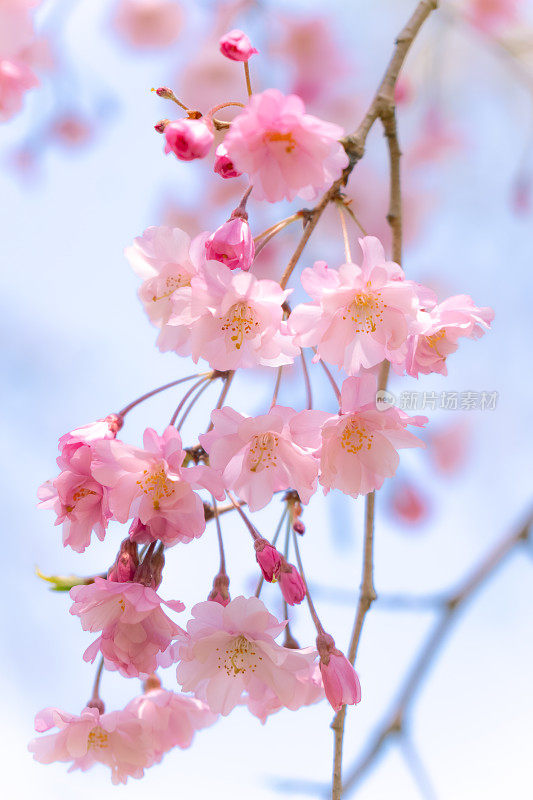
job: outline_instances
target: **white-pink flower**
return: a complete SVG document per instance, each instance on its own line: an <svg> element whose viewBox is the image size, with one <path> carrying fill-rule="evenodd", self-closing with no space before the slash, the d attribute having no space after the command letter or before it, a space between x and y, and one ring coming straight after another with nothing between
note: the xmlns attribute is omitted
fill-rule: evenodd
<svg viewBox="0 0 533 800"><path fill-rule="evenodd" d="M412 282L404 280L404 273L398 264L386 260L383 247L376 237L367 236L359 240L363 255L362 267L352 263L342 265L339 270L331 269L323 262L316 262L314 267L303 270L301 278L302 285L315 302L300 304L292 312L289 319L289 328L295 335L295 342L303 347L316 345L319 358L344 369L349 375L357 374L361 369L374 367L385 359L397 363L404 362L407 350L407 338L421 303L430 308L435 302L431 292Z"/></svg>
<svg viewBox="0 0 533 800"><path fill-rule="evenodd" d="M278 645L275 640L285 627L285 622L280 622L268 612L262 601L255 597L247 598L241 596L232 600L227 606L211 601L201 602L192 608L193 618L187 623L187 634L179 638L175 644L180 660L177 667L177 678L184 691L192 691L206 701L212 711L226 715L247 697L258 699L272 693L274 702L293 710L302 704L301 678L308 675L317 653L314 648L292 649Z"/></svg>
<svg viewBox="0 0 533 800"><path fill-rule="evenodd" d="M183 14L181 4L175 0L120 0L114 14L114 25L118 33L132 46L142 48L158 48L168 46L177 40L182 28Z"/></svg>
<svg viewBox="0 0 533 800"><path fill-rule="evenodd" d="M292 711L315 703L324 698L324 689L319 664L313 662L307 672L298 673L293 706ZM264 725L267 720L268 716L279 711L284 707L274 691L264 686L260 687L250 686L250 692L245 700L246 705L251 713L260 719ZM257 687L258 691L254 691Z"/></svg>
<svg viewBox="0 0 533 800"><path fill-rule="evenodd" d="M138 518L143 525L147 526L153 539L160 539L167 547L179 541L188 542L202 534L205 529L204 507L201 499L192 488L206 488L219 499L223 499L224 493L220 480L214 471L204 466L182 467L185 456L179 432L172 426L168 426L161 437L150 427L144 433L144 449L135 448L115 440L98 441L95 445L92 472L97 481L109 488L109 507L115 519L123 523L132 518Z"/></svg>
<svg viewBox="0 0 533 800"><path fill-rule="evenodd" d="M447 375L446 358L458 349L458 339L462 337L478 339L485 333L494 317L493 309L486 307L476 307L469 295L457 295L449 298L436 306L430 311L419 311L412 335L408 338L408 345L405 363L405 372L414 377L418 377L419 373L429 374L434 372ZM402 371L402 364L397 371Z"/></svg>
<svg viewBox="0 0 533 800"><path fill-rule="evenodd" d="M142 236L135 238L134 243L125 249L125 254L132 268L144 281L139 290L139 296L152 323L162 329L156 343L162 351L173 350L182 355L187 355L187 323L182 327L166 325L173 310L173 301L179 298L181 314L185 313L184 304L190 309L191 295L191 280L205 260L205 240L209 234L202 234L193 240L182 229L163 226L153 226L146 229Z"/></svg>
<svg viewBox="0 0 533 800"><path fill-rule="evenodd" d="M375 376L368 374L361 377L354 377L344 380L341 391L341 406L338 414L330 416L324 423L321 430L322 444L320 455L320 481L326 494L333 487L355 497L361 494L366 494L381 487L385 479L394 476L399 462L398 449L412 447L425 447L424 443L407 429L407 425L423 426L428 420L424 416L410 417L395 406L382 411L377 409L375 400L377 385Z"/></svg>
<svg viewBox="0 0 533 800"><path fill-rule="evenodd" d="M57 515L55 525L63 524L63 544L70 547L77 552L83 552L90 543L93 530L100 540L104 539L107 526L112 515L109 510L107 489L94 478L91 472L93 453L91 446L82 444L64 446L63 455L56 459L61 471L55 480L46 482L38 489L39 507L45 509L51 508Z"/></svg>
<svg viewBox="0 0 533 800"><path fill-rule="evenodd" d="M95 707L86 707L79 716L67 713L55 708L47 708L37 714L35 720L35 728L40 734L57 727L57 732L34 739L28 746L36 761L45 764L56 762L73 762L69 771L79 769L85 771L98 762L110 768L113 784L126 783L128 777L141 778L144 773L144 768L150 766L154 760L151 745L150 733L145 724L130 711L126 710L101 714Z"/></svg>
<svg viewBox="0 0 533 800"><path fill-rule="evenodd" d="M284 199L291 200L297 195L306 200L312 200L324 189L340 177L344 168L348 165L348 158L339 140L345 132L337 125L326 122L306 113L303 101L296 95L285 96L277 89L269 89L251 97L248 106L233 121L224 142L229 157L237 169L248 174L254 186L254 197L274 202Z"/></svg>
<svg viewBox="0 0 533 800"><path fill-rule="evenodd" d="M134 582L117 582L97 577L92 584L73 587L70 592L73 603L69 612L80 617L82 629L92 632L101 631L101 635L88 647L83 656L85 661L94 661L98 652L102 652L107 670L117 670L126 677L148 676L157 669L157 656L166 650L174 638L184 632L162 610L161 603L176 611L183 611L184 605L178 601L163 601L153 588Z"/></svg>
<svg viewBox="0 0 533 800"><path fill-rule="evenodd" d="M216 721L217 715L213 714L205 703L197 698L159 688L150 690L135 698L126 706L126 710L131 712L141 720L150 733L151 737L151 746L158 761L167 752L176 746L183 749L188 748L191 744L196 731L211 725Z"/></svg>
<svg viewBox="0 0 533 800"><path fill-rule="evenodd" d="M106 417L80 427L66 433L59 440L59 450L63 457L68 457L69 453L74 451L79 445L86 444L91 444L100 439L114 439L123 424L123 419L116 414L111 414Z"/></svg>
<svg viewBox="0 0 533 800"><path fill-rule="evenodd" d="M282 290L277 282L265 279L259 280L252 274L238 270L234 271L216 261L208 261L191 281L192 303L179 307L179 298L174 304L174 311L168 324L178 326L190 337L188 347L196 364L201 357L207 360L212 368L223 371L262 365L274 367L291 363L300 350L293 343L293 339L283 318L283 304L290 292Z"/></svg>
<svg viewBox="0 0 533 800"><path fill-rule="evenodd" d="M209 454L211 467L220 474L226 488L234 490L249 506L251 511L256 511L268 504L275 492L292 488L297 491L303 503L307 503L316 489L318 473L318 461L314 454L316 441L313 430L324 418L322 412L307 411L299 412L287 407L275 406L267 414L256 417L245 417L228 406L212 412L213 429L199 437L200 443Z"/></svg>

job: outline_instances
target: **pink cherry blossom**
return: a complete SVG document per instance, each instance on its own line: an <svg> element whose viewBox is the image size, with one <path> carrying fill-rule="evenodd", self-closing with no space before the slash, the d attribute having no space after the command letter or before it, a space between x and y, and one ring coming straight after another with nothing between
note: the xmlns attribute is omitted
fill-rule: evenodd
<svg viewBox="0 0 533 800"><path fill-rule="evenodd" d="M413 328L413 333L409 338L405 367L406 373L416 378L420 373L424 374L437 373L447 375L446 359L458 349L458 339L462 337L479 339L489 327L494 317L493 309L487 307L477 308L468 295L457 295L449 298L436 306L430 311L419 311L416 323Z"/></svg>
<svg viewBox="0 0 533 800"><path fill-rule="evenodd" d="M139 292L139 296L152 323L162 329L156 342L162 351L173 350L182 355L187 355L186 343L188 338L187 328L167 325L169 318L173 312L173 301L179 302L183 313L184 304L189 307L191 302L191 280L205 260L205 239L208 234L202 234L191 241L187 233L179 228L153 226L145 230L142 236L135 238L134 243L125 249L125 255L136 274L144 280Z"/></svg>
<svg viewBox="0 0 533 800"><path fill-rule="evenodd" d="M234 490L249 506L251 511L256 511L268 504L275 492L291 488L297 491L303 503L307 503L316 489L318 472L318 461L314 454L315 436L312 424L319 424L325 416L320 412L307 411L299 412L287 407L275 406L266 414L256 417L246 417L228 407L213 411L211 416L214 427L207 433L199 436L200 443L209 454L211 467L220 474L226 488Z"/></svg>
<svg viewBox="0 0 533 800"><path fill-rule="evenodd" d="M208 153L214 141L214 134L204 119L183 119L165 124L164 134L166 142L165 149L166 154L173 152L179 160L188 161L204 158Z"/></svg>
<svg viewBox="0 0 533 800"><path fill-rule="evenodd" d="M222 36L219 42L219 48L221 53L229 59L234 61L247 62L253 54L257 54L258 50L252 46L250 39L242 30L234 29Z"/></svg>
<svg viewBox="0 0 533 800"><path fill-rule="evenodd" d="M59 450L64 457L68 457L68 453L76 449L80 444L90 444L100 439L114 439L121 428L123 424L123 419L116 414L111 414L104 418L77 428L63 435L59 440Z"/></svg>
<svg viewBox="0 0 533 800"><path fill-rule="evenodd" d="M282 594L286 602L291 606L302 602L306 595L306 587L302 577L294 565L290 564L282 557L276 577L279 583Z"/></svg>
<svg viewBox="0 0 533 800"><path fill-rule="evenodd" d="M39 507L44 509L51 508L57 515L55 525L63 524L63 544L70 547L77 552L83 552L89 546L93 530L100 540L104 539L107 526L111 515L108 505L108 492L93 476L91 470L93 455L92 446L80 444L75 446L66 446L63 451L67 456L62 455L57 460L61 472L55 480L46 482L38 489Z"/></svg>
<svg viewBox="0 0 533 800"><path fill-rule="evenodd" d="M214 231L205 241L206 255L207 259L221 262L231 269L249 270L254 260L255 250L254 240L247 220L239 216L235 216Z"/></svg>
<svg viewBox="0 0 533 800"><path fill-rule="evenodd" d="M303 671L297 674L297 680L292 710L297 710L302 707L314 704L324 697L324 691L320 669L318 663L312 663L307 672ZM260 690L254 693L250 692L246 698L245 702L250 712L259 718L264 725L267 720L268 716L279 711L284 707L275 692L263 685Z"/></svg>
<svg viewBox="0 0 533 800"><path fill-rule="evenodd" d="M39 85L39 81L31 69L20 60L11 60L0 57L0 121L5 121L21 110L25 93L29 90Z"/></svg>
<svg viewBox="0 0 533 800"><path fill-rule="evenodd" d="M343 653L336 648L334 640L329 634L322 633L317 636L317 646L320 656L320 668L326 697L335 711L339 711L344 704L358 704L361 699L361 691L358 676L353 667Z"/></svg>
<svg viewBox="0 0 533 800"><path fill-rule="evenodd" d="M239 177L242 173L237 170L228 155L225 145L223 143L217 146L215 153L214 172L216 173L225 179Z"/></svg>
<svg viewBox="0 0 533 800"><path fill-rule="evenodd" d="M377 409L375 400L376 396L377 381L374 375L368 374L361 377L347 378L342 385L340 413L326 419L321 429L322 443L320 454L320 481L326 493L335 488L355 497L361 494L366 494L381 487L385 479L394 475L399 463L398 449L409 447L425 447L424 443L406 429L407 425L423 426L428 420L424 417L410 417L395 406L382 411Z"/></svg>
<svg viewBox="0 0 533 800"><path fill-rule="evenodd" d="M191 744L196 731L211 725L216 721L217 716L211 712L207 705L196 698L158 688L150 690L135 698L125 708L136 716L150 733L151 739L151 746L154 751L156 760L160 760L164 754L176 746L182 749L188 748Z"/></svg>
<svg viewBox="0 0 533 800"><path fill-rule="evenodd" d="M176 643L180 660L177 669L177 678L184 691L192 691L206 701L212 711L226 715L247 696L254 698L262 697L266 691L272 692L279 704L294 710L301 705L299 678L308 674L317 654L313 648L291 649L278 645L274 640L286 626L269 613L260 599L254 597L246 598L241 596L234 599L225 607L217 603L208 601L197 604L192 610L193 617L187 625L187 635L179 638Z"/></svg>
<svg viewBox="0 0 533 800"><path fill-rule="evenodd" d="M144 773L144 768L149 766L155 761L151 748L151 737L147 726L129 710L118 711L102 714L95 707L86 707L79 716L67 713L55 708L47 708L37 714L35 720L35 728L40 734L57 727L58 732L34 739L28 746L36 761L45 764L56 762L73 762L69 771L79 769L85 772L96 763L103 764L111 769L111 779L114 784L126 783L128 777L141 778Z"/></svg>
<svg viewBox="0 0 533 800"><path fill-rule="evenodd" d="M427 498L417 485L411 482L402 481L393 485L392 493L389 500L389 505L392 512L400 521L408 525L416 525L424 522L427 518L429 514L429 503Z"/></svg>
<svg viewBox="0 0 533 800"><path fill-rule="evenodd" d="M385 359L398 363L405 360L408 335L422 298L425 304L434 304L432 293L404 279L404 273L398 265L386 260L384 250L378 238L367 236L359 240L363 255L362 267L350 263L342 265L339 270L331 269L323 262L317 262L312 269L304 269L301 277L302 285L316 302L297 305L290 315L289 326L294 333L296 343L302 346L317 346L318 357L345 370L350 375L357 374L361 369L374 367Z"/></svg>
<svg viewBox="0 0 533 800"><path fill-rule="evenodd" d="M79 616L83 629L92 632L102 631L101 635L88 647L83 656L85 661L94 661L98 653L102 652L107 670L117 670L126 677L137 677L151 674L157 668L157 656L166 650L174 638L183 631L162 611L161 604L165 604L175 611L183 611L184 605L178 601L163 601L151 587L135 582L117 582L96 577L93 584L74 586L69 593L74 602L70 609L71 614Z"/></svg>
<svg viewBox="0 0 533 800"><path fill-rule="evenodd" d="M183 15L181 4L175 0L119 0L118 6L114 14L114 26L121 37L129 44L134 47L145 48L165 47L175 42L181 32Z"/></svg>
<svg viewBox="0 0 533 800"><path fill-rule="evenodd" d="M304 102L296 95L285 96L276 89L269 89L251 97L248 106L233 120L225 141L228 155L238 170L248 173L256 198L276 202L285 199L291 200L297 195L306 200L311 200L338 178L348 163L348 157L338 140L345 134L342 128L305 113Z"/></svg>
<svg viewBox="0 0 533 800"><path fill-rule="evenodd" d="M292 338L283 319L283 304L290 292L282 290L277 282L269 280L258 280L252 274L239 270L233 271L219 262L208 261L191 283L192 291L192 303L174 301L174 312L168 323L185 329L189 337L188 347L196 364L201 356L206 359L212 368L222 371L253 367L258 365L275 366L292 363L299 350L292 344Z"/></svg>
<svg viewBox="0 0 533 800"><path fill-rule="evenodd" d="M263 538L259 538L254 541L254 546L256 553L256 559L259 565L264 578L267 582L272 582L278 574L282 556L273 545Z"/></svg>
<svg viewBox="0 0 533 800"><path fill-rule="evenodd" d="M174 427L168 426L161 437L150 427L144 433L144 449L135 448L115 440L98 441L94 446L95 455L92 467L93 476L103 485L109 487L109 505L115 519L123 523L132 518L138 518L143 525L148 527L151 539L159 539L168 547L179 541L188 542L202 534L205 528L204 508L202 501L192 488L206 488L219 499L223 499L224 493L220 481L211 469L204 466L182 467L185 456L180 435Z"/></svg>

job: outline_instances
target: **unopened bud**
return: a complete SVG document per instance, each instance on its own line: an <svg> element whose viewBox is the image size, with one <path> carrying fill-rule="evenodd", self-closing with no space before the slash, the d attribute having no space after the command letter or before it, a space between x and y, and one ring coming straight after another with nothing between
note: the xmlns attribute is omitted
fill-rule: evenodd
<svg viewBox="0 0 533 800"><path fill-rule="evenodd" d="M275 581L281 562L282 555L264 538L255 540L254 545L256 552L256 559L261 569L264 578L269 582Z"/></svg>
<svg viewBox="0 0 533 800"><path fill-rule="evenodd" d="M100 714L104 714L105 710L105 706L103 702L100 698L92 698L87 702L86 707L91 708L96 708Z"/></svg>
<svg viewBox="0 0 533 800"><path fill-rule="evenodd" d="M162 119L154 125L154 129L159 133L163 134L167 125L170 123L170 119Z"/></svg>
<svg viewBox="0 0 533 800"><path fill-rule="evenodd" d="M213 579L213 587L207 599L211 601L217 602L223 606L227 606L231 599L228 589L229 585L229 577L224 573L220 573Z"/></svg>
<svg viewBox="0 0 533 800"><path fill-rule="evenodd" d="M116 582L127 582L132 581L134 577L139 564L137 548L137 544L129 539L125 539L121 544L114 564L108 572L108 580Z"/></svg>
<svg viewBox="0 0 533 800"><path fill-rule="evenodd" d="M145 693L154 690L160 689L162 684L159 678L156 673L152 673L143 683L143 692Z"/></svg>
<svg viewBox="0 0 533 800"><path fill-rule="evenodd" d="M300 519L296 519L293 524L292 527L295 533L302 535L305 533L305 526L302 520Z"/></svg>
<svg viewBox="0 0 533 800"><path fill-rule="evenodd" d="M300 574L294 565L290 564L282 557L277 577L279 582L281 591L284 598L289 605L293 605L301 603L306 595L306 589L305 584Z"/></svg>
<svg viewBox="0 0 533 800"><path fill-rule="evenodd" d="M158 96L163 98L166 99L173 99L174 95L174 94L170 88L166 87L160 87L155 90L155 91Z"/></svg>

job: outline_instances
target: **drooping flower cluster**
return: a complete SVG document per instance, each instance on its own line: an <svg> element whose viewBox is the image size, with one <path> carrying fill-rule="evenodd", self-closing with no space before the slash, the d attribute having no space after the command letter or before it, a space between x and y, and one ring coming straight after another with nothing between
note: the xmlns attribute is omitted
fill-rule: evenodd
<svg viewBox="0 0 533 800"><path fill-rule="evenodd" d="M431 290L406 278L401 266L389 260L375 235L360 238L361 265L352 262L345 231L346 262L335 269L322 260L301 270L300 283L311 299L290 308L288 284L307 238L275 279L254 275L257 254L283 229L297 220L311 226L322 208L302 209L254 236L247 208L248 200L311 199L333 186L323 202L347 203L339 189L353 167L344 148L342 128L307 114L301 97L270 89L250 96L247 104L224 102L205 113L184 107L187 117L154 126L165 137L165 150L185 162L210 156L216 132L226 131L214 154L213 170L227 180L245 175L250 183L236 209L221 218L219 226L192 238L175 226L150 227L125 250L131 266L143 281L138 293L150 320L159 329L158 348L208 363L211 371L174 380L139 397L119 412L60 438L59 476L40 487L41 506L55 510L57 524L63 524L63 544L81 553L90 545L92 533L103 540L110 522L129 525L112 565L101 574L71 582L72 614L79 617L83 630L99 634L83 654L87 662L100 658L93 696L78 717L48 708L36 718L37 731L59 730L34 741L30 747L38 761L69 761L83 771L97 761L110 766L114 783L139 776L173 747L189 747L195 732L242 705L262 721L283 708L296 710L327 698L334 711L361 701L361 687L353 665L323 628L310 595L298 541L314 525L302 522L305 507L321 487L324 494L336 489L355 498L373 493L397 472L401 449L424 446L409 427L422 428L429 420L377 401L386 384L375 375L391 365L398 375L446 374L448 356L457 351L459 338L478 338L489 326L494 313L461 294L439 303ZM193 605L186 627L181 627L162 609L185 611L180 601L163 601L159 594L167 550L201 537L210 521L217 530L220 564L217 575L197 576L202 600ZM240 517L252 538L258 581L255 596L231 598L222 532L226 511ZM156 393L194 379L161 435L148 426L140 448L116 438L130 410ZM249 415L233 407L227 397L236 371L240 368L277 370L273 398ZM144 693L120 711L105 714L98 688L103 667L145 681ZM180 433L191 410L205 390L220 379L223 385L218 404L185 448ZM233 30L221 38L219 48L228 60L242 63L250 87L249 58L257 52L244 32ZM285 367L301 368L307 397L307 409L277 403ZM316 630L316 647L300 647L291 633L289 617L306 601ZM275 535L263 536L248 516L265 508L280 492L284 511ZM320 364L338 401L324 409L313 407L312 381ZM284 620L278 621L259 597L264 583L278 583L284 603ZM155 671L175 666L179 694L162 688ZM217 118L218 111L231 104L240 110L230 123ZM170 89L160 88L159 97L177 101ZM285 548L276 544L286 521ZM340 388L327 364L341 371Z"/></svg>

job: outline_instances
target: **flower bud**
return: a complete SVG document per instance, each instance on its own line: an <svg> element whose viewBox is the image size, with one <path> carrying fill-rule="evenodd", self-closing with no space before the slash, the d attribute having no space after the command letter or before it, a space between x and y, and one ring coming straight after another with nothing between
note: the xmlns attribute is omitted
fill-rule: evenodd
<svg viewBox="0 0 533 800"><path fill-rule="evenodd" d="M117 557L114 564L111 568L108 573L107 579L116 582L127 582L132 581L136 572L139 562L137 550L137 544L129 539L125 539L121 544Z"/></svg>
<svg viewBox="0 0 533 800"><path fill-rule="evenodd" d="M229 585L229 577L224 573L219 573L215 578L213 582L213 588L207 599L211 601L217 602L223 606L227 606L231 599L228 589Z"/></svg>
<svg viewBox="0 0 533 800"><path fill-rule="evenodd" d="M146 679L143 683L143 692L146 693L150 691L160 689L162 684L159 678L156 673L151 673Z"/></svg>
<svg viewBox="0 0 533 800"><path fill-rule="evenodd" d="M128 533L131 541L140 544L146 544L156 540L155 538L151 533L149 525L143 524L139 518L135 518L132 522Z"/></svg>
<svg viewBox="0 0 533 800"><path fill-rule="evenodd" d="M218 228L207 240L205 244L207 259L221 262L231 269L238 269L248 271L252 265L255 254L255 245L248 222L239 216L231 219Z"/></svg>
<svg viewBox="0 0 533 800"><path fill-rule="evenodd" d="M293 524L292 527L295 533L302 535L305 533L305 525L301 519L296 519Z"/></svg>
<svg viewBox="0 0 533 800"><path fill-rule="evenodd" d="M359 680L355 670L343 653L336 648L333 637L325 633L320 633L317 637L316 643L320 658L319 665L327 699L335 711L339 711L344 704L358 704L361 699L361 692Z"/></svg>
<svg viewBox="0 0 533 800"><path fill-rule="evenodd" d="M277 576L282 594L287 603L291 606L302 602L306 595L306 589L305 584L301 576L295 567L282 558Z"/></svg>
<svg viewBox="0 0 533 800"><path fill-rule="evenodd" d="M184 119L168 123L165 127L164 132L166 142L165 153L173 152L179 160L190 161L199 158L204 158L208 153L214 140L214 134L204 119Z"/></svg>
<svg viewBox="0 0 533 800"><path fill-rule="evenodd" d="M154 129L159 133L164 133L166 126L170 123L170 119L163 119L159 121L154 125Z"/></svg>
<svg viewBox="0 0 533 800"><path fill-rule="evenodd" d="M249 38L242 30L234 29L222 36L219 42L219 46L220 52L230 60L245 62L254 54L258 54L258 50L253 47Z"/></svg>
<svg viewBox="0 0 533 800"><path fill-rule="evenodd" d="M227 150L223 143L216 148L215 154L214 169L215 172L225 179L238 177L243 174L237 170L227 153Z"/></svg>
<svg viewBox="0 0 533 800"><path fill-rule="evenodd" d="M151 547L146 554L142 563L135 572L134 581L152 589L157 590L161 583L162 579L162 574L165 561L163 550L158 550L155 552L151 552Z"/></svg>
<svg viewBox="0 0 533 800"><path fill-rule="evenodd" d="M264 579L269 582L273 582L280 567L282 555L265 539L261 538L255 541L254 545L256 552L256 559L261 569Z"/></svg>

